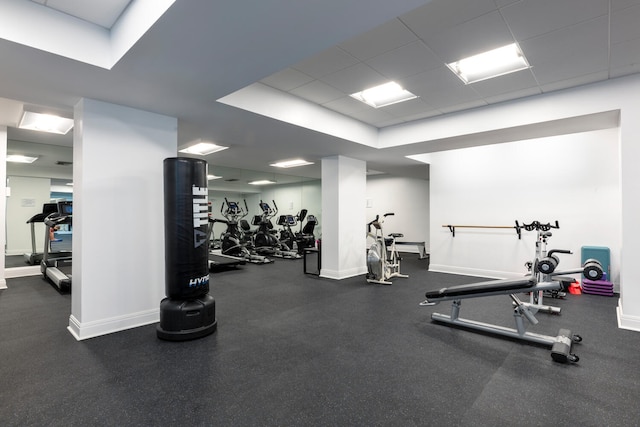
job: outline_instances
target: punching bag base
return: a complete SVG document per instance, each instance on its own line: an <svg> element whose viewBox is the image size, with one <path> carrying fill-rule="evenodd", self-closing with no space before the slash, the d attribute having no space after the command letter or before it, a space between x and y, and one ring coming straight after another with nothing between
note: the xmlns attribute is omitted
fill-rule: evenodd
<svg viewBox="0 0 640 427"><path fill-rule="evenodd" d="M164 340L173 341L183 341L197 339L212 334L217 329L217 323L215 315L215 300L211 295L206 294L197 299L187 300L180 300L167 298L163 299L160 305L160 323L157 327L157 337Z"/></svg>

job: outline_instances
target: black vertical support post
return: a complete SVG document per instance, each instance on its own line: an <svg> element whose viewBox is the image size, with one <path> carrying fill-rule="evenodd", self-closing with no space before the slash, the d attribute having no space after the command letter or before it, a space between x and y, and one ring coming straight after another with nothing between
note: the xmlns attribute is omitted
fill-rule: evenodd
<svg viewBox="0 0 640 427"><path fill-rule="evenodd" d="M165 289L166 297L160 303L160 323L157 328L157 338L173 341L183 341L202 337L213 333L217 326L215 314L215 300L209 293L209 272L208 261L209 243L207 238L208 214L207 164L203 160L188 158L169 158L164 160L164 201L165 231Z"/></svg>

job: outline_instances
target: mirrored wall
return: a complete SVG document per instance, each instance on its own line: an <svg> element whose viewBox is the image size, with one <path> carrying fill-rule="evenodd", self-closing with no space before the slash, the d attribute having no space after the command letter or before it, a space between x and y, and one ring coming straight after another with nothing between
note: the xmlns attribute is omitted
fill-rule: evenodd
<svg viewBox="0 0 640 427"><path fill-rule="evenodd" d="M225 219L221 212L225 199L237 202L247 213L246 219L251 225L253 217L261 214L260 201L268 203L274 212L271 220L275 228L279 229L277 222L280 215L290 215L297 219L304 208L310 215L314 215L318 220L314 233L317 239L321 237L321 180L291 175L254 171L210 165L209 174L218 177L209 181L209 200L211 204L211 213L214 218ZM214 228L214 236L219 236L225 229L225 224L216 224ZM293 231L300 231L307 219L291 227ZM261 184L249 184L257 181L269 182ZM257 228L257 224L252 227Z"/></svg>
<svg viewBox="0 0 640 427"><path fill-rule="evenodd" d="M73 200L72 171L72 147L27 143L14 140L8 140L8 153L19 152L38 156L38 164L21 164L7 163L7 186L11 189L7 199L6 230L7 237L5 265L6 269L30 267L23 255L43 251L45 227L43 223L33 223L33 232L28 220L42 211L43 205L51 201L64 200ZM208 181L211 206L211 213L214 218L224 219L220 212L224 198L235 201L247 207L247 219L250 224L254 216L262 213L259 206L260 200L269 203L275 211L272 221L276 229L279 215L291 215L295 217L304 209L317 218L319 222L315 229L316 238L321 237L321 181L317 179L283 174L261 172L213 165L209 165L209 174L215 177ZM221 223L214 227L214 237L225 231L225 225ZM303 222L292 227L293 231L297 231L303 227ZM258 185L249 183L256 181L269 181L269 183Z"/></svg>

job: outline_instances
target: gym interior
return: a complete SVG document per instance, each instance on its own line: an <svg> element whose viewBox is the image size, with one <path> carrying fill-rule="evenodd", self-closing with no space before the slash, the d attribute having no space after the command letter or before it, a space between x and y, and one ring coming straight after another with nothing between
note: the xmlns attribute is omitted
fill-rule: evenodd
<svg viewBox="0 0 640 427"><path fill-rule="evenodd" d="M275 1L260 2L251 13L232 3L122 1L110 21L88 22L108 12L96 4L90 13L67 5L24 0L0 7L0 144L4 227L0 232L6 256L0 258L0 415L4 425L442 425L637 425L640 375L640 274L634 264L640 252L638 170L640 123L638 57L640 2L563 0L559 2L402 0L372 6L363 0L347 4L334 0L292 8ZM509 42L515 42L528 61L524 69L465 83L450 62ZM361 103L354 95L385 77L399 81L415 97L376 108ZM72 120L72 129L60 135L19 128L25 111L55 112ZM48 25L68 30L22 40L7 22L20 22L32 36ZM220 150L210 154L183 152L196 143L214 141ZM279 168L272 164L297 158L306 160L301 167ZM12 163L14 154L36 158L32 163Z"/></svg>

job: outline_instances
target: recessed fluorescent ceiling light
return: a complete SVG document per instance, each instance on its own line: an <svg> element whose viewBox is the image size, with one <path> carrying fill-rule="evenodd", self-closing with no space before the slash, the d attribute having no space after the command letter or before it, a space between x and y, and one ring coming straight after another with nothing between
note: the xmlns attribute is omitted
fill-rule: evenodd
<svg viewBox="0 0 640 427"><path fill-rule="evenodd" d="M461 79L467 84L476 82L496 77L524 69L531 68L518 45L516 43L505 46L447 64L448 67Z"/></svg>
<svg viewBox="0 0 640 427"><path fill-rule="evenodd" d="M230 147L221 146L211 143L202 142L193 145L182 150L179 150L179 152L200 155L206 155L210 154L227 149Z"/></svg>
<svg viewBox="0 0 640 427"><path fill-rule="evenodd" d="M211 175L207 175L207 180L213 180L222 178L221 176Z"/></svg>
<svg viewBox="0 0 640 427"><path fill-rule="evenodd" d="M24 111L24 112L18 127L22 129L26 129L61 134L66 134L73 127L74 123L73 119L65 118L48 114L36 113L28 111Z"/></svg>
<svg viewBox="0 0 640 427"><path fill-rule="evenodd" d="M351 94L350 96L375 108L378 108L417 98L417 95L405 90L398 84L392 81L375 87L373 87L357 93Z"/></svg>
<svg viewBox="0 0 640 427"><path fill-rule="evenodd" d="M248 183L251 185L264 185L273 184L277 183L275 181L267 180L255 180L257 181L252 181Z"/></svg>
<svg viewBox="0 0 640 427"><path fill-rule="evenodd" d="M309 162L305 160L301 159L293 159L295 160L284 161L270 164L270 166L282 168L288 168L314 164L312 163L314 162Z"/></svg>
<svg viewBox="0 0 640 427"><path fill-rule="evenodd" d="M21 155L7 155L6 160L7 162L24 163L32 163L39 158L37 157L33 157Z"/></svg>

